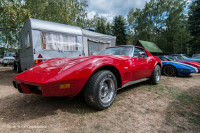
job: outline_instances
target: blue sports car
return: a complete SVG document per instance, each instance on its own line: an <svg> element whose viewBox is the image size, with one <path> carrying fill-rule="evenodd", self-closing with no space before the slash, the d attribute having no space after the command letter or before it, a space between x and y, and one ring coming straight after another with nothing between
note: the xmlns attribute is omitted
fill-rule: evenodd
<svg viewBox="0 0 200 133"><path fill-rule="evenodd" d="M166 75L167 76L176 76L174 75L181 76L186 76L192 73L198 73L198 69L195 67L184 63L176 62L166 61L162 61L163 66L162 70L162 74Z"/></svg>
<svg viewBox="0 0 200 133"><path fill-rule="evenodd" d="M174 57L178 60L188 61L192 61L199 62L200 64L200 59L196 58L191 58L184 54L173 54L170 56Z"/></svg>

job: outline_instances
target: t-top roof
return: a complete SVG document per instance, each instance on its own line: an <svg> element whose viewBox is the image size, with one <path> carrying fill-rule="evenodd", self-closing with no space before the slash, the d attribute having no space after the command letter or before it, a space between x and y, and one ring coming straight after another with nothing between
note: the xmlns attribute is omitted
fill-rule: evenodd
<svg viewBox="0 0 200 133"><path fill-rule="evenodd" d="M163 52L155 43L146 41L139 40L137 44L136 44L137 46L139 42L139 46L140 45L146 49L150 52L155 53L163 53Z"/></svg>

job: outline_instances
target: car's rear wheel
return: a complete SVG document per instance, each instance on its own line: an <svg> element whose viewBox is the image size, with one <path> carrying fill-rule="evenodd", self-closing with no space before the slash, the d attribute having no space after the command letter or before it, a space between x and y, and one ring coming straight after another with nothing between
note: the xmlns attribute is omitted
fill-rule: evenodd
<svg viewBox="0 0 200 133"><path fill-rule="evenodd" d="M166 66L164 66L163 69L163 74L167 76L175 76L177 73L176 68L174 66L168 65Z"/></svg>
<svg viewBox="0 0 200 133"><path fill-rule="evenodd" d="M161 69L159 65L156 65L150 79L150 82L154 85L159 84L161 77Z"/></svg>
<svg viewBox="0 0 200 133"><path fill-rule="evenodd" d="M117 91L117 81L113 73L107 70L103 70L101 71L100 71L91 76L91 77L87 83L85 87L84 93L84 97L87 104L92 107L98 110L102 110L108 108L113 102L115 98Z"/></svg>

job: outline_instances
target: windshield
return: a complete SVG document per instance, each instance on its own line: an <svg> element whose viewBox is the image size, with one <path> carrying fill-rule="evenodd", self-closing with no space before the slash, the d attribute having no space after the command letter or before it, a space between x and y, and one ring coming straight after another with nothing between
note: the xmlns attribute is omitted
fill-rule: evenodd
<svg viewBox="0 0 200 133"><path fill-rule="evenodd" d="M193 54L192 57L199 57L200 55L200 54Z"/></svg>
<svg viewBox="0 0 200 133"><path fill-rule="evenodd" d="M180 59L185 59L183 56L179 55L175 58Z"/></svg>
<svg viewBox="0 0 200 133"><path fill-rule="evenodd" d="M176 61L178 59L175 57L171 57L167 56L168 59L170 59L170 61Z"/></svg>
<svg viewBox="0 0 200 133"><path fill-rule="evenodd" d="M181 56L185 59L190 58L190 57L186 55L183 55Z"/></svg>
<svg viewBox="0 0 200 133"><path fill-rule="evenodd" d="M12 57L16 54L14 53L6 53L5 52L4 57Z"/></svg>
<svg viewBox="0 0 200 133"><path fill-rule="evenodd" d="M127 46L122 46L118 47L114 47L108 48L98 55L120 55L131 56L132 54L133 47L129 46L131 47Z"/></svg>

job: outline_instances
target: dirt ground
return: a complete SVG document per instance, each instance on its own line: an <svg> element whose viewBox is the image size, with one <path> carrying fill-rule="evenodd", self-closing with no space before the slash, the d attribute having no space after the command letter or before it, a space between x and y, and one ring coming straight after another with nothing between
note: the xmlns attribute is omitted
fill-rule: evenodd
<svg viewBox="0 0 200 133"><path fill-rule="evenodd" d="M145 82L130 86L121 90L119 90L116 99L111 107L103 111L96 111L87 106L81 97L75 97L71 99L67 98L44 97L33 95L28 95L20 94L12 85L12 78L18 73L11 71L11 67L0 67L0 132L35 132L33 133L42 132L53 132L51 133L60 132L93 132L97 133L108 132L127 132L136 133L179 132L183 132L187 133L192 132L200 132L200 73L185 77L168 77L162 76L161 83L155 86L149 84Z"/></svg>

